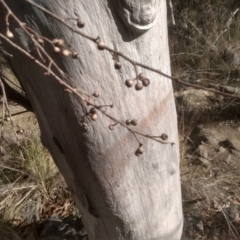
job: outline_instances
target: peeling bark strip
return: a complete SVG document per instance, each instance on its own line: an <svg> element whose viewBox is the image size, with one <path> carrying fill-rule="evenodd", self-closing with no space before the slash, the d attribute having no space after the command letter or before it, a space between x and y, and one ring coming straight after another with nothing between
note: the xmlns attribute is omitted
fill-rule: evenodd
<svg viewBox="0 0 240 240"><path fill-rule="evenodd" d="M72 95L73 90L67 92L64 84L60 85L52 75L44 74L43 70L25 55L12 46L4 42L6 48L13 56L11 60L15 70L20 78L37 116L43 140L71 190L80 212L90 240L180 240L183 222L179 170L179 150L175 107L171 82L151 71L146 71L151 83L148 88L142 88L140 92L125 86L125 81L137 75L134 67L122 59L121 71L113 62L112 56L101 47L83 37L73 33L70 29L25 1L8 0L7 3L18 17L41 36L51 40L56 39L63 39L66 45L80 53L80 58L67 57L68 53L58 54L47 44L42 45L51 57L71 79L75 79L74 83L77 87L90 95L95 92L101 93L97 101L98 106L113 104L114 107L106 110L110 114L123 121L137 119L138 123L133 125L135 129L154 136L169 137L176 145L166 145L143 138L140 139L144 147L144 153L136 157L135 152L139 146L133 134L117 125L111 130L107 127L114 122L102 114L93 119L93 114L86 117L87 131L83 129L83 124L80 120L86 113L81 100ZM165 1L124 1L104 0L100 1L76 0L34 0L61 18L74 25L73 17L81 18L85 24L83 32L90 36L99 36L105 45L122 52L137 61L159 69L166 74L170 74L170 66L167 37L166 6ZM13 41L26 50L40 62L44 64L31 39L25 35L16 22L10 17L8 29L14 37ZM6 34L6 12L2 6L3 0L0 0L0 28L2 34ZM86 106L89 113L91 107ZM135 33L141 31L141 36ZM144 71L139 67L138 72Z"/></svg>

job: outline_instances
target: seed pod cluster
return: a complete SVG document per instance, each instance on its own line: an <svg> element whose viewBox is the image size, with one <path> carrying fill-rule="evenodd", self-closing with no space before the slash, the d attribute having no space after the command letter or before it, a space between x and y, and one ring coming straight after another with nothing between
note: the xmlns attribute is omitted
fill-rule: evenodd
<svg viewBox="0 0 240 240"><path fill-rule="evenodd" d="M94 107L92 107L89 111L89 115L90 115L92 120L95 121L96 121L98 117L97 113L97 109Z"/></svg>
<svg viewBox="0 0 240 240"><path fill-rule="evenodd" d="M135 88L138 92L139 91L143 89L143 85L141 81L137 81L137 83L135 84Z"/></svg>
<svg viewBox="0 0 240 240"><path fill-rule="evenodd" d="M128 79L125 81L125 85L129 88L133 86L135 80L133 79Z"/></svg>
<svg viewBox="0 0 240 240"><path fill-rule="evenodd" d="M57 54L61 52L62 55L66 57L70 56L71 55L73 59L74 59L78 58L79 54L77 51L74 51L72 52L66 48L64 48L65 44L65 43L64 39L54 39L52 40L53 48L53 52ZM41 44L42 43L38 41L44 41L40 38L37 38L40 40L36 40Z"/></svg>
<svg viewBox="0 0 240 240"><path fill-rule="evenodd" d="M111 124L107 127L111 130L114 130L114 126L115 125Z"/></svg>
<svg viewBox="0 0 240 240"><path fill-rule="evenodd" d="M98 41L97 46L99 50L103 50L105 47L105 46L104 42L100 41Z"/></svg>
<svg viewBox="0 0 240 240"><path fill-rule="evenodd" d="M98 91L95 91L93 94L94 97L98 98L100 95Z"/></svg>
<svg viewBox="0 0 240 240"><path fill-rule="evenodd" d="M114 68L117 70L121 69L122 65L122 63L118 61L117 60L114 64Z"/></svg>
<svg viewBox="0 0 240 240"><path fill-rule="evenodd" d="M78 19L77 24L78 29L79 28L83 28L85 25L85 23L80 19Z"/></svg>
<svg viewBox="0 0 240 240"><path fill-rule="evenodd" d="M125 81L125 85L129 88L131 88L134 84L135 80L136 81L135 86L135 90L139 91L143 89L143 88L148 86L150 84L150 80L147 77L145 73L141 73L136 77L138 78L132 79L128 79Z"/></svg>
<svg viewBox="0 0 240 240"><path fill-rule="evenodd" d="M140 80L142 84L142 88L140 90L144 87L147 87L150 83L150 81L147 77L145 73L140 73L138 76L138 80Z"/></svg>
<svg viewBox="0 0 240 240"><path fill-rule="evenodd" d="M139 157L139 156L143 154L144 150L143 146L144 145L140 144L138 149L135 151L135 155Z"/></svg>
<svg viewBox="0 0 240 240"><path fill-rule="evenodd" d="M13 38L14 36L12 32L8 29L7 28L6 36L9 38Z"/></svg>
<svg viewBox="0 0 240 240"><path fill-rule="evenodd" d="M54 53L60 53L61 51L62 50L58 47L54 47L53 49Z"/></svg>
<svg viewBox="0 0 240 240"><path fill-rule="evenodd" d="M62 51L62 55L67 57L68 56L72 53L67 49L63 49Z"/></svg>
<svg viewBox="0 0 240 240"><path fill-rule="evenodd" d="M166 133L162 133L162 135L160 136L163 141L164 139L164 141L168 139L168 135Z"/></svg>
<svg viewBox="0 0 240 240"><path fill-rule="evenodd" d="M58 47L63 47L65 45L65 41L62 39L53 39L52 42L52 44Z"/></svg>
<svg viewBox="0 0 240 240"><path fill-rule="evenodd" d="M74 51L72 53L72 58L75 59L79 57L79 53L80 52Z"/></svg>
<svg viewBox="0 0 240 240"><path fill-rule="evenodd" d="M59 54L57 53L63 52L61 53L65 56L66 56L70 55L68 54L68 50L67 49L63 49L61 52L61 49L64 45L64 40L62 39L54 39L52 40L53 48L54 53Z"/></svg>
<svg viewBox="0 0 240 240"><path fill-rule="evenodd" d="M42 39L43 38L37 37L37 39L36 39L39 44L42 45L44 44L44 40Z"/></svg>
<svg viewBox="0 0 240 240"><path fill-rule="evenodd" d="M134 120L130 120L132 121L130 122L133 126L137 126L138 122L138 120L136 119L132 119Z"/></svg>
<svg viewBox="0 0 240 240"><path fill-rule="evenodd" d="M119 123L115 122L117 123L111 124L107 127L111 130L114 130L115 126Z"/></svg>
<svg viewBox="0 0 240 240"><path fill-rule="evenodd" d="M96 114L97 112L96 108L92 107L89 112L91 114Z"/></svg>
<svg viewBox="0 0 240 240"><path fill-rule="evenodd" d="M91 115L91 119L94 121L96 121L98 117L98 115L96 113Z"/></svg>
<svg viewBox="0 0 240 240"><path fill-rule="evenodd" d="M130 125L137 126L138 122L138 120L136 119L129 120L129 119L125 121L126 125Z"/></svg>

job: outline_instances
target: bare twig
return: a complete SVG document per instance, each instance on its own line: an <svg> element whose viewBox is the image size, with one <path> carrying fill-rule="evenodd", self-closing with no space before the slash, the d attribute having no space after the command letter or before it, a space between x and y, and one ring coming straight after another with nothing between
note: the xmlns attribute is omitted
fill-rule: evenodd
<svg viewBox="0 0 240 240"><path fill-rule="evenodd" d="M234 17L237 13L239 10L239 8L237 8L231 15L231 16L227 22L226 27L225 29L221 31L219 35L218 35L216 39L213 43L215 45L222 35L224 35L224 33L226 33L229 29L229 28L232 23Z"/></svg>
<svg viewBox="0 0 240 240"><path fill-rule="evenodd" d="M134 130L129 127L125 124L103 111L101 107L97 105L87 98L83 98L83 94L86 96L91 97L89 94L85 93L81 90L79 88L70 86L67 82L63 81L61 77L60 77L55 73L51 70L51 67L45 65L26 51L20 47L8 38L2 34L0 32L0 37L3 39L15 48L22 52L25 55L31 59L39 66L45 70L47 74L53 76L59 83L61 85L70 93L74 94L80 98L82 102L84 102L93 107L94 107L104 115L106 116L115 122L124 127L135 136L137 134L163 144L174 144L173 142L169 142L163 141L157 139L153 139L148 135ZM45 56L47 56L51 62L50 61L50 66L53 62L57 68L58 68L58 67L47 53L45 53ZM21 24L24 30L26 31L24 24ZM40 46L41 51L45 52L45 50ZM59 72L63 75L60 68L59 67L58 73ZM11 13L15 19L17 17Z"/></svg>
<svg viewBox="0 0 240 240"><path fill-rule="evenodd" d="M120 121L103 111L101 107L91 101L92 96L78 88L75 84L75 81L69 76L61 70L61 69L51 57L45 50L43 46L38 42L39 38L42 42L44 40L50 44L54 47L53 40L48 39L43 36L41 36L36 32L18 19L16 15L13 13L4 0L0 0L0 1L7 10L7 14L5 18L8 33L6 38L2 33L0 36L3 39L15 48L22 52L26 56L35 61L35 63L46 71L45 74L50 75L56 80L57 80L59 84L63 86L64 90L79 97L82 102L89 105L93 107L104 115L110 119L114 121L115 124L118 124L124 127L136 137L136 134L145 137L163 144L174 144L171 142L165 142L166 139L160 140L161 137L156 137L145 134L134 130L128 126L124 123ZM70 30L71 30L73 34L77 34L93 42L100 50L104 50L115 56L114 61L117 59L122 58L132 64L135 70L136 76L135 80L139 81L138 71L137 67L141 67L143 68L161 75L166 78L188 87L191 87L208 91L225 96L240 99L240 95L226 93L202 86L193 84L186 82L174 77L172 77L158 69L149 66L136 61L132 59L123 53L109 47L100 41L100 37L93 37L88 35L77 29L71 25L67 22L48 10L41 6L30 0L24 0L28 3L44 12L55 19L61 23ZM10 16L14 19L33 42L37 49L38 55L42 61L40 61L9 39L13 36L9 29L9 22L8 20ZM210 43L209 44L214 50L216 50L214 44ZM91 119L95 120L93 114ZM69 54L66 50L65 54ZM54 49L57 51L59 49ZM56 72L53 70L54 68Z"/></svg>
<svg viewBox="0 0 240 240"><path fill-rule="evenodd" d="M120 57L121 57L130 63L135 67L138 66L151 71L159 74L184 86L191 87L208 91L228 97L236 98L240 99L240 95L228 94L212 89L203 86L187 83L189 82L182 81L176 78L162 72L161 70L153 68L149 66L133 60L129 57L122 53L105 45L104 45L102 50L106 50L110 52L111 54L114 53ZM76 29L56 15L52 13L35 3L30 0L25 0L28 2L51 16L62 23L72 31L92 41L96 44L98 44L98 41L99 37L93 37L86 35L80 31ZM188 20L191 25L201 34L212 48L212 49L216 50L216 49L215 45L209 42L190 20Z"/></svg>
<svg viewBox="0 0 240 240"><path fill-rule="evenodd" d="M176 25L174 14L173 6L172 1L173 0L168 0L168 2L170 13L172 24L172 25Z"/></svg>
<svg viewBox="0 0 240 240"><path fill-rule="evenodd" d="M3 107L2 114L2 121L1 125L2 123L0 134L0 140L2 139L3 135L3 129L5 118L6 117L8 117L11 123L17 142L19 140L15 129L15 126L12 119L11 112L9 107L7 98L4 85L2 80L0 76L0 86L2 90ZM7 115L6 113L7 111Z"/></svg>

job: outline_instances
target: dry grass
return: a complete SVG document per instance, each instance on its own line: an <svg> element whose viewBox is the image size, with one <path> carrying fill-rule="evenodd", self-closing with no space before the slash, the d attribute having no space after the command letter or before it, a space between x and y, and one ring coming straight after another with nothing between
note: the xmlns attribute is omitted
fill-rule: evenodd
<svg viewBox="0 0 240 240"><path fill-rule="evenodd" d="M35 232L35 238L37 233L32 229L36 228L36 224L40 223L46 219L51 215L55 214L61 217L66 217L76 211L73 201L62 177L58 171L49 153L41 144L38 132L34 131L35 132L25 137L20 146L16 145L12 145L7 147L8 154L2 157L2 163L0 167L0 222L4 222L15 227L26 237L29 233L29 229L32 234ZM27 227L27 235L24 234ZM30 237L33 240L34 236Z"/></svg>
<svg viewBox="0 0 240 240"><path fill-rule="evenodd" d="M180 144L180 149L181 157L180 161L182 189L184 214L186 220L183 236L183 240L190 235L195 239L210 239L223 240L227 239L234 240L240 239L240 219L239 215L240 209L240 164L238 161L227 164L219 159L217 154L206 164L200 160L196 150L195 141L191 138L194 136L193 131L198 122L198 118L194 115L188 120L182 115L179 122ZM197 213L201 216L204 232L193 231L192 222L196 221L191 216Z"/></svg>
<svg viewBox="0 0 240 240"><path fill-rule="evenodd" d="M235 53L239 53L240 45L240 11L233 17L231 23L227 26L232 13L240 6L236 1L208 1L191 1L174 1L175 17L177 21L177 26L170 27L170 45L172 72L174 76L178 76L179 78L193 83L197 80L207 87L211 83L227 85L239 87L240 75L239 64L234 65L233 58L226 58L223 50L228 48L233 49ZM196 158L196 148L194 139L192 139L194 128L199 124L203 124L197 115L192 116L184 114L184 111L179 111L179 125L181 156L181 172L184 214L186 219L196 212L200 213L204 228L204 233L191 232L192 228L186 223L182 240L184 240L189 232L193 239L214 239L218 240L233 239L240 239L240 219L238 215L240 211L240 164L236 163L230 166L226 165L219 161L217 156L207 165ZM218 120L225 121L233 114L222 107L220 110L209 117L208 123L215 124ZM234 208L237 218L233 220L232 215L227 211ZM176 91L183 90L178 86L174 86ZM233 103L231 102L225 104L227 109ZM226 116L223 120L223 111L227 112ZM178 110L182 110L182 106L178 106Z"/></svg>
<svg viewBox="0 0 240 240"><path fill-rule="evenodd" d="M173 74L185 80L194 81L196 77L202 83L207 85L211 82L214 82L228 84L234 84L232 79L239 77L238 64L234 64L232 57L224 53L224 49L230 47L236 52L239 51L240 23L240 12L237 12L233 17L232 15L239 5L232 3L235 1L223 1L220 3L208 0L206 1L199 1L197 5L196 5L195 1L188 2L176 1L174 5L177 22L177 26L171 26L169 31L170 35L171 64L172 66Z"/></svg>
<svg viewBox="0 0 240 240"><path fill-rule="evenodd" d="M62 217L67 216L75 210L72 199L47 150L41 144L37 132L24 139L21 147L14 145L9 147L9 156L4 158L1 162L0 171L0 221L8 224L0 224L1 239L11 239L16 240L20 239L13 229L18 226L24 239L37 239L37 228L34 223L42 221L52 214L57 214ZM235 66L222 56L222 51L226 46L230 46L237 51L239 45L240 33L240 13L236 14L228 28L227 23L233 11L238 7L233 1L208 1L199 1L198 5L194 1L176 1L174 8L178 26L170 29L170 40L171 60L173 75L188 81L200 80L202 84L217 83L239 86L239 82L234 81L240 77L239 66ZM198 236L193 233L194 239L229 239L240 239L240 219L233 220L227 211L230 205L234 205L239 213L240 205L240 166L234 167L219 166L217 158L208 166L194 158L194 142L191 138L193 130L198 123L199 116L195 115L188 120L184 114L179 114L179 121L180 143L181 149L181 171L184 213L186 217L196 210L201 214L205 232ZM221 169L216 176L213 170L216 166ZM183 238L188 230L186 225ZM183 21L188 27L183 27ZM211 121L217 120L211 117Z"/></svg>

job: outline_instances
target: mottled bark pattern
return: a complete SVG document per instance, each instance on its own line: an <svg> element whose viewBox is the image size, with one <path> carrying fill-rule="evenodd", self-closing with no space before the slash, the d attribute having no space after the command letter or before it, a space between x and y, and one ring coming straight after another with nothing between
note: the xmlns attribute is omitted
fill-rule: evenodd
<svg viewBox="0 0 240 240"><path fill-rule="evenodd" d="M123 121L127 119L138 119L139 125L133 128L144 133L157 136L165 133L169 136L169 140L175 142L174 146L161 144L139 137L146 151L139 158L135 154L138 144L133 135L121 126L116 126L112 132L108 128L112 121L100 114L96 122L86 117L85 124L81 123L79 119L85 114L81 101L65 91L52 77L48 76L32 61L15 49L4 43L8 51L13 55L12 64L19 76L30 99L39 123L44 144L48 148L65 179L75 199L82 216L90 240L175 240L180 239L183 219L182 212L179 169L179 152L176 115L171 81L153 72L137 69L146 73L151 82L150 86L138 92L133 88L127 88L123 82L127 79L135 77L135 72L132 65L121 59L122 65L121 71L114 69L114 62L111 54L105 51L99 51L94 43L74 34L64 26L45 14L21 0L8 0L7 2L20 19L44 36L50 38L64 38L67 43L72 37L72 47L80 52L80 57L76 59L54 54L51 47L45 42L45 48L63 70L73 78L78 86L86 92L92 93L97 90L102 95L96 103L101 104L114 104L114 108L108 109L108 113ZM80 0L34 0L64 19L71 17L80 17L85 23L84 32L93 36L99 36L108 46L124 53L137 61L141 62L170 74L166 13L166 3L162 0L156 1L104 0L98 1ZM14 41L33 55L38 56L36 49L16 23L11 21L10 29L14 34ZM5 33L5 14L0 4L0 23L1 31ZM73 24L77 24L73 20L69 20Z"/></svg>

